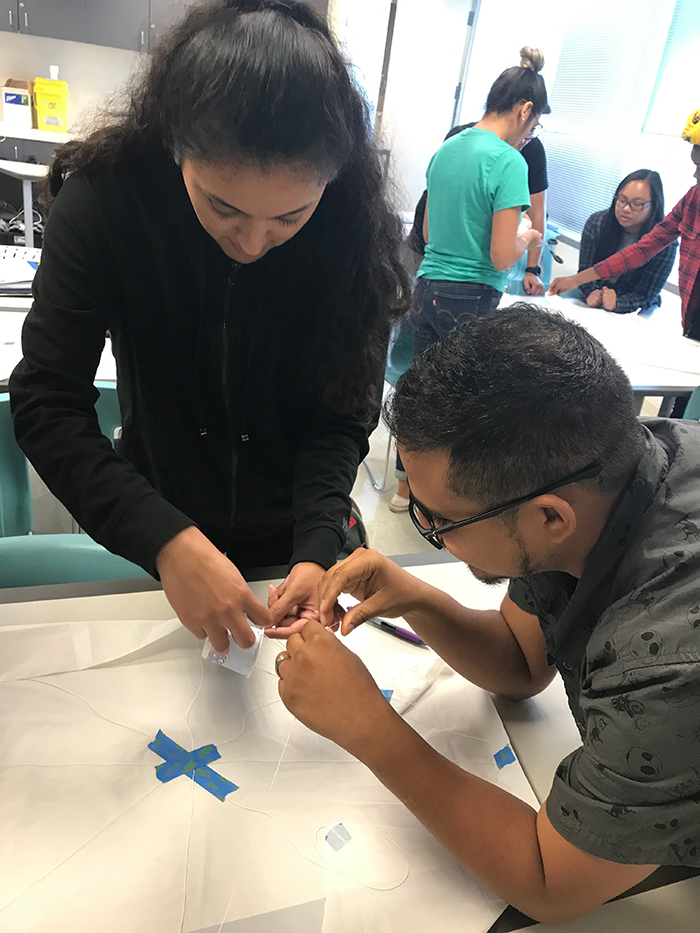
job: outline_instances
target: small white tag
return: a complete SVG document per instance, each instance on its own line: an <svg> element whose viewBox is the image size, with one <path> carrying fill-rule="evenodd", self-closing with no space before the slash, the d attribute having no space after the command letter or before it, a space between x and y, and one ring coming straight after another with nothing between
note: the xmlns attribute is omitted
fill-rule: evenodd
<svg viewBox="0 0 700 933"><path fill-rule="evenodd" d="M330 829L326 835L325 839L329 846L336 852L343 848L351 839L350 834L343 824L339 823L332 827Z"/></svg>
<svg viewBox="0 0 700 933"><path fill-rule="evenodd" d="M263 636L263 630L257 626L251 625L251 629L255 637L254 645L247 649L241 649L229 634L229 649L225 652L218 652L213 648L209 639L205 640L202 656L206 659L226 668L248 677L254 667Z"/></svg>

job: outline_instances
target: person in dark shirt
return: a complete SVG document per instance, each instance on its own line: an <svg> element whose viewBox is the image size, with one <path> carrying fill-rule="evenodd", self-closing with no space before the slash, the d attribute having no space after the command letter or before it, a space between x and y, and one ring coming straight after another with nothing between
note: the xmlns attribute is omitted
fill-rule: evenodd
<svg viewBox="0 0 700 933"><path fill-rule="evenodd" d="M50 212L31 310L23 330L23 359L11 377L10 388L17 440L48 486L96 541L161 578L165 594L184 625L222 652L229 646L229 631L243 647L254 641L247 617L282 638L317 610L317 583L337 559L350 521L350 492L378 415L389 333L408 305L409 282L399 260L401 221L388 207L378 155L372 145L367 108L324 21L305 4L291 0L216 0L193 8L156 49L122 116L60 149L49 173ZM109 331L116 359L123 432L116 451L98 429L94 375ZM256 600L239 570L288 563L289 575L268 607Z"/></svg>
<svg viewBox="0 0 700 933"><path fill-rule="evenodd" d="M618 185L609 208L595 213L588 218L582 234L579 258L579 271L586 269L608 258L626 246L637 242L664 218L664 196L661 178L657 172L642 168L627 175ZM579 290L581 297L591 307L602 307L611 312L626 313L653 308L661 303L660 293L668 278L675 260L677 245L675 241L643 266L617 277L580 285Z"/></svg>

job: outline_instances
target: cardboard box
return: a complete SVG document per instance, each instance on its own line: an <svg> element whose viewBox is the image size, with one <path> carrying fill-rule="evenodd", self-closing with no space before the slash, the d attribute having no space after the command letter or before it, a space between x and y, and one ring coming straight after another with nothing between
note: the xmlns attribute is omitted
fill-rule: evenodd
<svg viewBox="0 0 700 933"><path fill-rule="evenodd" d="M4 86L0 88L0 118L4 123L23 128L32 128L33 124L32 92L28 82L8 78Z"/></svg>

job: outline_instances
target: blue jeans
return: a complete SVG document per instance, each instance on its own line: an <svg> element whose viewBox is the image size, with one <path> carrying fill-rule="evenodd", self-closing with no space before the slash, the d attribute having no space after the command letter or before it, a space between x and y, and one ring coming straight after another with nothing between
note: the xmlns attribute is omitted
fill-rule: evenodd
<svg viewBox="0 0 700 933"><path fill-rule="evenodd" d="M421 277L416 282L413 299L413 312L415 316L414 343L414 357L427 347L447 334L457 326L470 323L496 310L502 296L501 292L489 285L475 283L440 280L431 280ZM396 475L398 479L405 480L407 475L397 451L396 462Z"/></svg>

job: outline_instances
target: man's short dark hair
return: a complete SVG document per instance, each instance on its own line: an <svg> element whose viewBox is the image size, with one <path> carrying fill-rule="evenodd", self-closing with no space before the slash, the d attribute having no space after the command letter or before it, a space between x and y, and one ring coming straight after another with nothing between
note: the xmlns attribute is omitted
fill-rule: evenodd
<svg viewBox="0 0 700 933"><path fill-rule="evenodd" d="M558 314L521 301L473 323L460 326L416 357L385 407L384 418L401 445L410 451L445 451L451 459L449 486L458 495L488 507L531 492L598 461L604 469L596 479L585 481L602 493L620 489L636 465L644 448L644 433L635 414L632 386L620 366L586 329Z"/></svg>

